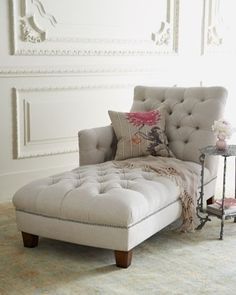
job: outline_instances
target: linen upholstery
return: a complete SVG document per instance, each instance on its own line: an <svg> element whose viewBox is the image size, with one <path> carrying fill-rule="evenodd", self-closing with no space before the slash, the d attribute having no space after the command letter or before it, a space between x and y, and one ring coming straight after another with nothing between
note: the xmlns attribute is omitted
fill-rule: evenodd
<svg viewBox="0 0 236 295"><path fill-rule="evenodd" d="M166 112L164 108L160 108L151 111L145 112L128 112L124 113L122 112L108 111L117 139L117 148L115 158L115 160L121 160L149 155L167 157L172 156L172 154L168 147L168 141L165 132L165 122Z"/></svg>
<svg viewBox="0 0 236 295"><path fill-rule="evenodd" d="M101 225L103 224L122 227L128 227L133 224L176 201L179 197L179 188L170 180L164 177L157 177L154 171L144 171L140 168L133 169L121 168L117 168L113 162L109 161L101 164L82 166L74 170L50 177L32 182L20 189L15 195L13 201L16 207L20 210L32 213L61 219Z"/></svg>
<svg viewBox="0 0 236 295"><path fill-rule="evenodd" d="M158 87L136 86L134 90L134 100L130 111L148 111L157 108L163 104L167 108L166 129L170 149L178 159L199 163L199 148L216 143L211 127L214 121L221 118L224 110L224 106L226 102L227 92L225 88L217 86L211 87L191 87L187 88L181 87ZM91 163L90 157L94 158L97 164L100 158L100 137L91 138L91 132L92 131L83 131L83 138L87 138L87 142L91 139L90 150L86 153L87 159L83 155L87 145L80 141L80 163L86 164ZM208 157L206 161L206 167L211 171L212 176L216 176L217 170L217 160L213 157ZM106 144L107 150L103 149L103 158L110 160L114 154L110 145ZM112 138L106 136L106 142L112 143ZM79 131L79 141L82 134ZM103 148L105 144L103 141Z"/></svg>
<svg viewBox="0 0 236 295"><path fill-rule="evenodd" d="M181 216L182 206L179 197L179 188L168 178L156 176L154 171L143 171L139 168L130 170L115 168L113 162L109 161L101 164L82 166L74 170L31 182L16 192L13 199L13 203L16 208L16 219L19 230L41 236L80 244L126 251L134 247ZM206 197L212 191L211 186L212 182L209 171L205 167L205 179L206 183L205 192ZM189 167L199 175L201 168L198 163L186 162Z"/></svg>
<svg viewBox="0 0 236 295"><path fill-rule="evenodd" d="M39 235L39 236L83 245L124 251L128 251L168 225L180 217L182 209L181 200L173 203L168 206L129 228L89 224L79 222L63 220L55 218L51 218L35 214L33 214L21 211L16 211L16 217L18 228L18 230Z"/></svg>
<svg viewBox="0 0 236 295"><path fill-rule="evenodd" d="M79 141L79 145L80 165L94 164L98 163L102 163L110 160L114 158L116 150L116 145L117 141L115 136L114 131L111 125L108 126L81 130L78 135Z"/></svg>
<svg viewBox="0 0 236 295"><path fill-rule="evenodd" d="M189 88L173 87L169 88L163 87L144 87L140 86L135 88L134 95L134 101L131 110L149 110L157 107L163 104L167 107L166 130L170 148L178 159L199 163L199 150L200 148L208 145L215 144L215 137L212 131L212 126L214 122L222 117L225 103L226 103L227 91L222 87L193 87ZM206 161L206 167L216 176L217 163L214 158L209 157Z"/></svg>

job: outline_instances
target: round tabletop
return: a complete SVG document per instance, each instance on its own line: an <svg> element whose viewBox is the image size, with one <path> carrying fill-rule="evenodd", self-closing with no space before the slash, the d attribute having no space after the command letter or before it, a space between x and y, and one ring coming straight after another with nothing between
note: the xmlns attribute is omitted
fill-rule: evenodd
<svg viewBox="0 0 236 295"><path fill-rule="evenodd" d="M204 155L219 155L227 157L232 156L236 156L236 145L228 145L226 149L222 150L218 149L216 146L207 146L203 148L200 149L201 154Z"/></svg>

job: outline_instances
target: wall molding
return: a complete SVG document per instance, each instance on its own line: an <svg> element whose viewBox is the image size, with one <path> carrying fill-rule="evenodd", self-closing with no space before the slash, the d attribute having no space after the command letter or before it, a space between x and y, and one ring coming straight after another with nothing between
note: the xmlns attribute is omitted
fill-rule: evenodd
<svg viewBox="0 0 236 295"><path fill-rule="evenodd" d="M37 67L39 66L31 67L8 67L0 68L0 77L39 77L44 76L42 77L49 76L78 76L95 75L93 74L100 75L116 75L125 74L123 75L131 74L154 73L160 72L161 71L160 67L140 66L134 66L136 65L130 66L125 65L123 66L103 66L95 65L87 66L89 65L84 66L71 67L69 66L57 67Z"/></svg>
<svg viewBox="0 0 236 295"><path fill-rule="evenodd" d="M171 30L169 22L161 22L161 26L158 32L154 33L152 33L152 39L153 41L157 46L168 45L170 41L171 37Z"/></svg>
<svg viewBox="0 0 236 295"><path fill-rule="evenodd" d="M29 92L33 91L36 92L53 91L57 91L74 90L93 89L114 89L125 88L129 88L134 86L134 83L130 83L110 84L93 84L89 83L89 84L78 85L74 86L64 86L54 87L56 86L48 87L32 87L23 88L25 87L19 88L13 88L17 91L15 92Z"/></svg>
<svg viewBox="0 0 236 295"><path fill-rule="evenodd" d="M38 94L42 93L44 97L54 97L49 93L58 92L65 92L65 98L70 96L67 92L79 90L77 91L100 89L118 89L133 88L135 84L134 83L126 84L87 84L64 87L51 87L13 88L14 100L14 113L13 122L14 128L13 132L14 136L13 141L13 158L16 159L32 158L44 156L49 156L59 154L78 152L77 135L71 137L67 136L37 139L31 138L31 113L30 109L36 101L36 104L40 102Z"/></svg>
<svg viewBox="0 0 236 295"><path fill-rule="evenodd" d="M26 21L27 20L22 20L21 22L22 38L24 42L38 43L43 41L44 35L43 33L37 32L32 29Z"/></svg>
<svg viewBox="0 0 236 295"><path fill-rule="evenodd" d="M204 3L203 12L202 35L201 53L202 55L206 54L219 53L231 52L236 48L229 48L229 45L225 45L225 35L221 32L225 30L225 25L226 19L230 16L222 15L221 6L227 4L222 0L205 0Z"/></svg>
<svg viewBox="0 0 236 295"><path fill-rule="evenodd" d="M203 21L202 28L203 26L202 33L202 42L201 51L202 55L213 51L222 44L222 38L217 31L217 26L218 26L217 22L218 14L217 7L219 3L220 0L213 0L215 1L209 0L205 0L203 5Z"/></svg>
<svg viewBox="0 0 236 295"><path fill-rule="evenodd" d="M178 39L179 0L167 0L166 11L164 14L164 19L158 20L153 30L148 33L145 38L136 38L135 34L129 33L130 37L112 36L109 26L102 26L96 23L97 34L94 33L87 36L82 36L80 32L82 24L76 24L70 25L60 21L60 15L55 15L46 11L42 0L12 0L12 15L14 27L14 55L71 56L138 56L142 55L146 56L162 54L173 54L178 52ZM128 34L123 27L124 35ZM100 30L106 33L99 34ZM101 35L101 37L94 37L95 35ZM107 29L107 37L102 36L106 34ZM150 12L154 12L151 8ZM155 30L155 27L160 29Z"/></svg>

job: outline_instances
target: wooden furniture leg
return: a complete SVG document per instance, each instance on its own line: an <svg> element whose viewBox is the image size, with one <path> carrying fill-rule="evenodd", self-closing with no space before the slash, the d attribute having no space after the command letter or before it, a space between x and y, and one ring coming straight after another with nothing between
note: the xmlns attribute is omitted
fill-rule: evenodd
<svg viewBox="0 0 236 295"><path fill-rule="evenodd" d="M132 257L132 250L128 251L119 251L115 250L115 254L116 264L117 267L126 268L128 268L131 263Z"/></svg>
<svg viewBox="0 0 236 295"><path fill-rule="evenodd" d="M33 248L38 246L38 241L39 237L36 235L31 234L24 232L22 232L22 235L24 247Z"/></svg>

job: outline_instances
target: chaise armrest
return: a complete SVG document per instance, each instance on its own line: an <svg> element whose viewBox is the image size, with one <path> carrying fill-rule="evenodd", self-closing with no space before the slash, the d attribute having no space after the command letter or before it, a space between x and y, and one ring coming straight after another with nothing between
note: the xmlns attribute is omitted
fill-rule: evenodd
<svg viewBox="0 0 236 295"><path fill-rule="evenodd" d="M87 129L79 131L78 136L79 141L79 145L80 165L84 165L101 163L107 161L114 159L115 154L116 150L116 146L117 142L115 134L111 125L110 126L100 127L91 129Z"/></svg>

